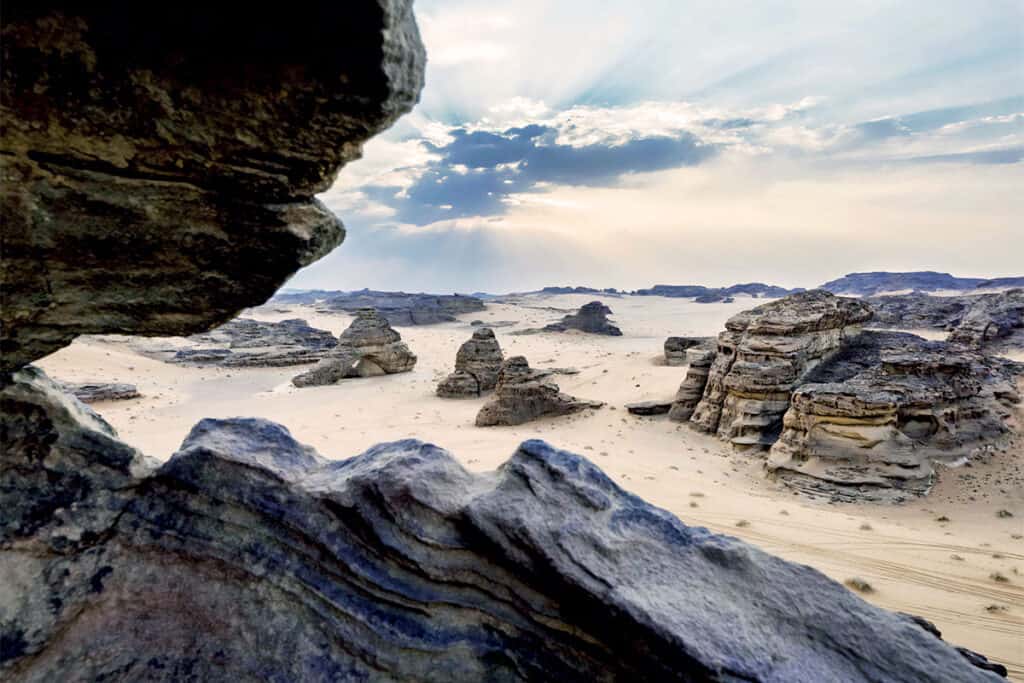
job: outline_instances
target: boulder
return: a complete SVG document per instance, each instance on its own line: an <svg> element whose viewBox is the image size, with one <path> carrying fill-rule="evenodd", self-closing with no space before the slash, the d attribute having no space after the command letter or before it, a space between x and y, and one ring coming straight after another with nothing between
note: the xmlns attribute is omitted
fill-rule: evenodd
<svg viewBox="0 0 1024 683"><path fill-rule="evenodd" d="M582 306L577 313L567 315L559 322L550 324L544 327L543 331L556 332L563 332L569 330L577 330L588 333L615 336L622 336L621 330L610 322L607 317L611 313L611 309L599 301L595 301Z"/></svg>
<svg viewBox="0 0 1024 683"><path fill-rule="evenodd" d="M297 387L317 386L335 383L347 378L376 376L411 371L417 359L399 335L375 309L360 309L351 324L340 336L337 346L330 351L329 355L312 368L292 379L292 384Z"/></svg>
<svg viewBox="0 0 1024 683"><path fill-rule="evenodd" d="M838 350L844 341L858 334L863 324L871 318L871 309L863 301L837 297L820 289L788 296L735 315L726 322L726 330L719 335L717 353L710 368L705 391L689 420L701 430L716 434L737 447L768 447L775 441L782 428L782 417L789 405L790 394L808 372Z"/></svg>
<svg viewBox="0 0 1024 683"><path fill-rule="evenodd" d="M688 362L686 350L698 345L705 341L705 338L672 336L667 338L664 344L664 353L666 365L671 366L686 366Z"/></svg>
<svg viewBox="0 0 1024 683"><path fill-rule="evenodd" d="M71 394L84 403L90 403L102 401L122 400L136 398L141 395L135 384L123 383L107 383L99 382L77 383L59 382L60 387L66 392Z"/></svg>
<svg viewBox="0 0 1024 683"><path fill-rule="evenodd" d="M0 678L12 681L179 680L460 680L811 681L976 682L1002 680L985 658L944 643L929 622L875 607L812 568L778 559L739 540L690 525L624 491L591 462L538 441L527 441L495 472L473 475L444 450L412 439L379 445L349 460L326 460L279 425L258 419L202 420L168 462L158 466L118 440L108 425L33 369L25 369L0 391L7 440L0 462L0 576L5 577L0 597Z"/></svg>
<svg viewBox="0 0 1024 683"><path fill-rule="evenodd" d="M795 487L836 498L896 500L928 492L934 480L934 462L951 462L970 457L978 448L994 444L1010 432L1006 420L1012 404L1019 402L1013 379L1024 367L943 342L928 342L909 334L865 332L833 359L810 374L808 381L793 392L780 438L771 448L767 469Z"/></svg>
<svg viewBox="0 0 1024 683"><path fill-rule="evenodd" d="M524 356L515 356L506 360L501 366L493 398L480 409L475 421L477 426L518 425L541 417L566 415L590 408L600 408L604 403L578 399L560 392L559 387L547 378L553 373L531 369Z"/></svg>
<svg viewBox="0 0 1024 683"><path fill-rule="evenodd" d="M0 221L3 225L3 267L0 271L0 371L9 371L61 348L80 334L188 335L227 321L244 308L264 302L295 270L318 259L343 240L343 225L315 196L329 188L341 166L360 157L362 144L414 106L422 86L425 57L409 0L361 0L351 3L321 3L293 13L272 5L253 6L240 13L236 7L211 2L199 9L121 1L106 3L24 2L5 5L0 46L0 113L5 128L0 140Z"/></svg>
<svg viewBox="0 0 1024 683"><path fill-rule="evenodd" d="M472 337L461 345L457 353L454 372L439 383L436 392L438 396L450 398L476 397L494 388L504 359L502 351L493 331L487 327L480 327L474 330Z"/></svg>
<svg viewBox="0 0 1024 683"><path fill-rule="evenodd" d="M668 413L673 403L671 400L660 401L655 400L626 404L627 411L631 414L642 416L653 416Z"/></svg>

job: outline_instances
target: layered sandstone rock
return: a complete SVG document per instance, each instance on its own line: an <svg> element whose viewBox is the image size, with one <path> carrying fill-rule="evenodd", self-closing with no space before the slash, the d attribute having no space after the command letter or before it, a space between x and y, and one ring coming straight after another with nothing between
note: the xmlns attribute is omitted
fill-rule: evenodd
<svg viewBox="0 0 1024 683"><path fill-rule="evenodd" d="M340 166L360 156L361 144L413 107L422 85L425 56L408 0L364 0L345 4L320 3L295 13L270 5L253 5L240 14L234 7L211 3L198 10L167 4L26 2L5 4L0 50L0 114L5 126L0 141L0 221L3 225L3 266L0 270L0 370L11 370L68 344L78 334L187 335L226 321L243 308L264 302L296 269L321 257L343 240L342 224L313 196L329 188Z"/></svg>
<svg viewBox="0 0 1024 683"><path fill-rule="evenodd" d="M566 315L561 321L547 325L542 329L546 331L563 332L569 330L577 330L588 333L615 336L622 336L621 330L610 322L607 317L612 312L610 308L598 301L594 301L582 306L577 313Z"/></svg>
<svg viewBox="0 0 1024 683"><path fill-rule="evenodd" d="M604 403L578 399L561 392L556 384L548 379L552 372L531 369L524 356L515 356L508 359L502 364L493 398L481 408L476 418L476 426L517 425L542 417L567 415L590 408L600 408Z"/></svg>
<svg viewBox="0 0 1024 683"><path fill-rule="evenodd" d="M347 378L376 376L410 371L415 365L417 358L401 340L401 335L390 327L387 321L373 309L361 309L351 324L340 336L337 346L332 349L329 355L309 370L293 378L292 382L295 387L317 386L335 383Z"/></svg>
<svg viewBox="0 0 1024 683"><path fill-rule="evenodd" d="M679 422L685 422L689 420L703 396L711 368L717 353L715 342L704 342L699 345L691 348L686 351L687 372L679 387L668 412L671 420Z"/></svg>
<svg viewBox="0 0 1024 683"><path fill-rule="evenodd" d="M1010 362L976 353L945 342L928 342L909 334L866 332L829 363L819 368L793 393L780 438L771 449L767 468L800 488L837 497L893 499L926 492L933 482L935 461L949 462L968 457L979 447L992 445L1009 432L1006 420L1011 405L1019 401L1012 377L1023 369Z"/></svg>
<svg viewBox="0 0 1024 683"><path fill-rule="evenodd" d="M439 397L453 398L476 397L492 389L496 386L502 363L504 359L500 346L492 330L486 327L481 327L474 330L472 337L461 345L456 355L455 371L439 383L436 392Z"/></svg>
<svg viewBox="0 0 1024 683"><path fill-rule="evenodd" d="M393 326L406 326L427 325L455 321L458 315L486 310L484 304L478 297L455 294L451 295L439 295L435 294L373 291L367 289L353 292L333 292L323 297L319 304L320 308L326 311L337 311L354 312L364 308L373 308Z"/></svg>
<svg viewBox="0 0 1024 683"><path fill-rule="evenodd" d="M623 491L588 460L528 440L494 473L471 474L440 448L411 440L379 445L349 460L326 460L278 425L257 419L202 420L168 462L157 466L117 439L109 425L29 368L0 391L6 442L0 461L0 595L1 679L17 682L123 680L538 680L884 681L923 683L1002 680L981 656L951 648L926 622L872 606L817 571L773 557L736 539L691 526Z"/></svg>
<svg viewBox="0 0 1024 683"><path fill-rule="evenodd" d="M664 344L664 353L666 365L671 366L686 366L688 362L686 350L701 344L706 341L705 338L672 336L667 338Z"/></svg>
<svg viewBox="0 0 1024 683"><path fill-rule="evenodd" d="M719 335L717 354L710 368L705 390L690 419L699 429L716 434L738 447L768 447L775 441L782 427L782 417L789 405L790 394L810 370L837 351L844 342L857 334L872 314L868 305L858 300L841 298L820 290L795 294L738 314L727 321L726 330Z"/></svg>
<svg viewBox="0 0 1024 683"><path fill-rule="evenodd" d="M77 383L59 382L60 387L66 392L71 394L84 403L91 403L103 401L122 400L136 398L140 396L136 385L127 383L115 383L93 382Z"/></svg>

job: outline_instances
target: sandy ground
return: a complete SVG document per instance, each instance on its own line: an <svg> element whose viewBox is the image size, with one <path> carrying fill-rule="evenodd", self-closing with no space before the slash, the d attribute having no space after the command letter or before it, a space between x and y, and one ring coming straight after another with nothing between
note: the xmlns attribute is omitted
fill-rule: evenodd
<svg viewBox="0 0 1024 683"><path fill-rule="evenodd" d="M540 326L593 299L589 294L523 298L518 304L495 304L456 323L399 329L420 360L413 372L299 390L288 383L302 368L221 370L175 366L138 356L124 339L83 339L39 363L49 375L71 381L101 380L136 383L143 398L93 405L129 443L162 460L172 455L195 422L204 417L260 416L285 424L296 437L330 458L348 458L379 442L414 437L448 448L469 470L495 469L524 439L539 438L592 459L623 487L678 515L687 523L735 535L787 559L811 565L839 581L859 576L875 589L864 597L876 604L934 620L949 641L975 649L1008 666L1012 677L1024 680L1024 457L1020 445L983 463L943 472L930 497L901 506L833 504L809 501L764 478L761 457L730 452L719 441L664 419L631 417L622 406L627 402L673 396L686 368L663 366L660 356L664 337L671 335L715 335L729 316L752 306L752 300L740 297L734 304L694 304L687 300L652 297L605 298L625 336L618 338L569 333L509 336L509 329ZM525 354L534 367L578 367L580 375L555 377L564 392L609 403L604 409L515 427L476 428L472 421L484 400L443 400L433 394L435 383L451 370L456 349L471 334L471 319L519 321L516 327L495 329L506 355ZM303 316L312 324L339 334L351 319L344 315L319 315L310 308L294 307L286 313L264 308L246 314L266 321ZM997 517L997 510L1010 510L1012 518Z"/></svg>

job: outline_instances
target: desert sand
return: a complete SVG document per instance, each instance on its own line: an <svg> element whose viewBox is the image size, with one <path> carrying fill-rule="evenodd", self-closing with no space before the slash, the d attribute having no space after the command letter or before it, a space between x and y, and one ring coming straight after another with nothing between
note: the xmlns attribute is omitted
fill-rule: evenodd
<svg viewBox="0 0 1024 683"><path fill-rule="evenodd" d="M130 382L138 386L143 398L93 405L124 439L149 455L165 460L175 451L193 424L203 417L258 416L278 421L327 458L346 459L379 442L412 437L442 445L472 471L497 468L524 439L539 438L592 459L623 487L678 515L684 522L731 534L787 559L805 563L842 582L857 577L874 588L862 596L880 606L919 615L935 622L948 640L983 653L1007 666L1014 679L1024 675L1024 452L999 454L970 466L943 470L930 496L900 506L835 504L805 499L764 477L760 456L730 451L716 439L659 417L635 417L625 412L624 403L672 397L687 368L663 365L662 342L669 335L715 336L729 316L754 305L745 297L730 304L694 304L690 300L655 297L604 297L625 336L609 337L570 332L512 336L510 330L539 327L596 298L592 295L525 296L516 303L498 303L454 323L398 329L420 360L412 372L343 382L332 386L295 389L288 381L304 367L239 369L202 368L171 365L138 355L126 337L85 338L37 363L50 375L66 381ZM512 427L476 428L473 419L485 399L442 400L434 395L435 383L451 371L457 347L470 336L470 320L516 320L518 325L494 329L506 355L524 354L535 368L576 366L580 374L555 377L562 390L574 396L608 402L604 409ZM336 334L348 326L350 315L317 313L309 306L275 306L246 311L246 316L269 321L299 316Z"/></svg>

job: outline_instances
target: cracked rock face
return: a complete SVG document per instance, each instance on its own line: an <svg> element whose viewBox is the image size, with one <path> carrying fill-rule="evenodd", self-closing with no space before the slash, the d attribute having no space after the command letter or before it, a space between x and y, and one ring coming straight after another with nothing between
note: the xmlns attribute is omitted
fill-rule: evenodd
<svg viewBox="0 0 1024 683"><path fill-rule="evenodd" d="M296 269L319 258L343 240L344 231L338 219L312 196L329 188L339 167L359 156L362 143L412 108L421 89L425 59L409 0L363 0L344 4L320 3L296 13L261 4L242 12L213 2L200 10L134 3L6 3L2 28L0 214L4 228L4 256L0 279L0 371L9 371L68 344L78 334L187 335L224 322L244 307L264 302Z"/></svg>
<svg viewBox="0 0 1024 683"><path fill-rule="evenodd" d="M293 378L292 382L295 387L317 386L331 384L347 378L376 376L410 371L418 359L401 340L401 335L390 327L387 321L373 309L361 309L349 327L341 334L337 345L328 356L311 369Z"/></svg>
<svg viewBox="0 0 1024 683"><path fill-rule="evenodd" d="M621 330L610 322L607 317L612 312L609 307L598 301L593 301L583 306L574 314L567 315L559 322L550 324L544 327L544 331L564 332L571 329L593 334L600 334L612 336L622 336Z"/></svg>
<svg viewBox="0 0 1024 683"><path fill-rule="evenodd" d="M117 439L105 423L34 370L26 369L1 392L7 448L0 458L0 574L6 578L0 597L0 677L11 681L178 680L513 680L902 681L915 683L1002 680L981 656L949 646L922 620L876 608L812 568L782 561L735 539L692 526L624 491L587 460L536 441L525 442L497 472L471 475L442 449L412 440L379 445L350 460L327 461L278 425L257 419L202 420L170 460L157 468Z"/></svg>
<svg viewBox="0 0 1024 683"><path fill-rule="evenodd" d="M439 383L436 392L438 396L449 398L475 397L493 389L496 385L503 360L503 353L493 331L485 326L474 330L472 337L461 345L456 355L455 369L453 373Z"/></svg>
<svg viewBox="0 0 1024 683"><path fill-rule="evenodd" d="M766 467L795 487L840 498L904 499L907 494L926 494L934 480L934 461L950 462L970 456L977 448L995 443L1009 431L1005 420L1012 405L1021 401L1014 386L1014 375L1022 370L1015 364L943 342L928 342L909 334L865 332L829 363L820 367L793 394L780 439L773 445Z"/></svg>
<svg viewBox="0 0 1024 683"><path fill-rule="evenodd" d="M476 426L517 425L542 417L567 415L590 408L596 409L604 406L602 402L583 400L562 393L557 385L549 379L553 371L531 369L525 357L515 356L508 359L502 364L493 398L481 408L476 418Z"/></svg>
<svg viewBox="0 0 1024 683"><path fill-rule="evenodd" d="M820 289L795 294L735 315L726 322L726 330L719 335L717 354L709 369L705 390L690 419L693 424L704 431L716 434L737 447L768 447L775 441L781 429L783 416L789 405L790 394L808 372L840 348L844 341L856 335L863 324L871 318L871 308L859 300L837 297Z"/></svg>

